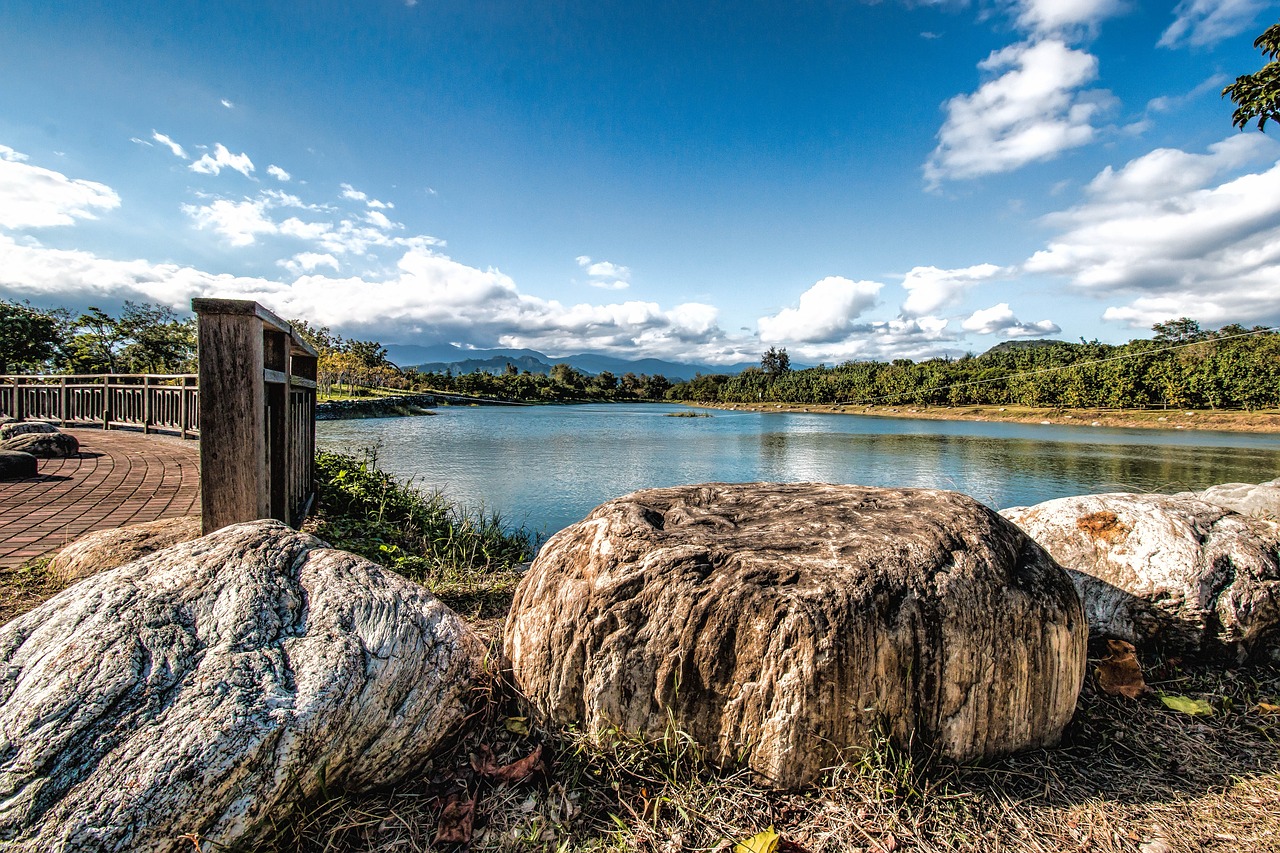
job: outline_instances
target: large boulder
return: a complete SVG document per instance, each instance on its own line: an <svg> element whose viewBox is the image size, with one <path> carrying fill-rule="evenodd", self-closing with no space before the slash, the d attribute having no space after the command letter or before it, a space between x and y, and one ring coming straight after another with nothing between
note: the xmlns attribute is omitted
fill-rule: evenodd
<svg viewBox="0 0 1280 853"><path fill-rule="evenodd" d="M1050 552L1070 572L1081 596L1093 633L1177 652L1227 656L1233 659L1276 657L1280 632L1280 525L1243 516L1193 497L1120 493L1069 497L1002 511Z"/></svg>
<svg viewBox="0 0 1280 853"><path fill-rule="evenodd" d="M674 726L708 748L711 759L727 764L741 759L774 786L793 787L813 781L847 749L869 746L884 731L900 743L930 746L957 760L979 759L1056 742L1072 715L1084 672L1087 629L1077 594L1062 569L1017 528L971 498L951 492L812 484L708 484L642 491L606 503L547 542L517 590L503 641L515 681L542 716L598 734L611 729L656 736Z"/></svg>
<svg viewBox="0 0 1280 853"><path fill-rule="evenodd" d="M20 435L36 433L49 434L60 432L55 425L43 421L17 421L10 423L0 424L0 440L6 440Z"/></svg>
<svg viewBox="0 0 1280 853"><path fill-rule="evenodd" d="M51 433L40 432L23 434L0 441L0 450L13 450L25 452L40 458L64 458L75 456L79 451L79 445L75 436L56 431Z"/></svg>
<svg viewBox="0 0 1280 853"><path fill-rule="evenodd" d="M47 571L66 584L128 563L148 554L201 537L201 520L199 516L184 516L136 524L125 527L95 531L81 537L61 550L49 564Z"/></svg>
<svg viewBox="0 0 1280 853"><path fill-rule="evenodd" d="M251 848L271 819L282 819L293 801L326 790L364 790L418 770L467 715L484 657L484 646L456 615L421 587L272 520L232 526L81 581L0 630L0 848L16 851L191 851L194 836L202 849Z"/></svg>
<svg viewBox="0 0 1280 853"><path fill-rule="evenodd" d="M1280 482L1258 484L1234 483L1216 485L1197 493L1187 493L1179 496L1194 497L1205 502L1229 509L1243 515L1273 521L1280 521Z"/></svg>
<svg viewBox="0 0 1280 853"><path fill-rule="evenodd" d="M22 451L0 450L0 481L22 479L38 476L38 461L34 455Z"/></svg>

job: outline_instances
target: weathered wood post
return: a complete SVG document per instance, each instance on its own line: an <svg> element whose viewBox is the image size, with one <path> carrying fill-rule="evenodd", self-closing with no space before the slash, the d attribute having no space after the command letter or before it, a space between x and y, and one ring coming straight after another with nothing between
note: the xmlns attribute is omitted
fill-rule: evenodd
<svg viewBox="0 0 1280 853"><path fill-rule="evenodd" d="M202 529L206 534L230 524L270 517L295 525L301 522L310 506L313 491L312 460L307 458L305 473L289 463L301 454L290 453L300 445L314 448L314 416L299 429L290 429L291 387L308 387L314 396L315 381L294 375L293 359L314 364L317 354L282 320L252 300L194 299L191 307L198 316ZM289 483L300 482L302 494L294 495Z"/></svg>

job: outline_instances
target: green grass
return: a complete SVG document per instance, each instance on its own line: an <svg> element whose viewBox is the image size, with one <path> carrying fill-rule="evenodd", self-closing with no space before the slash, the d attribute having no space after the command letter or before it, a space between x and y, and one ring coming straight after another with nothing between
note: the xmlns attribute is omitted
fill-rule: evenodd
<svg viewBox="0 0 1280 853"><path fill-rule="evenodd" d="M376 452L367 451L361 456L322 451L316 454L317 511L307 529L335 547L361 555L427 587L453 609L473 618L490 619L504 616L520 576L519 565L532 558L537 539L523 530L508 530L499 515L457 505L438 492L422 491L377 468Z"/></svg>

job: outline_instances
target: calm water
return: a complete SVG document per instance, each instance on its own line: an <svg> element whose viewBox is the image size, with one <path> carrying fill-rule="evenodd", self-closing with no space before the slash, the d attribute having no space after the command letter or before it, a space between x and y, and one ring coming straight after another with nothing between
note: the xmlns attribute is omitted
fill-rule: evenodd
<svg viewBox="0 0 1280 853"><path fill-rule="evenodd" d="M994 508L1029 504L1067 495L1118 490L1171 492L1202 488L1221 482L1258 482L1280 476L1280 436L941 421L795 413L712 412L710 419L665 417L689 408L664 405L586 405L572 406L440 408L436 416L318 422L318 443L322 448L350 452L376 446L380 466L425 488L442 490L452 499L500 513L511 523L549 534L578 520L599 503L637 489L711 481L801 481L942 488L965 492Z"/></svg>

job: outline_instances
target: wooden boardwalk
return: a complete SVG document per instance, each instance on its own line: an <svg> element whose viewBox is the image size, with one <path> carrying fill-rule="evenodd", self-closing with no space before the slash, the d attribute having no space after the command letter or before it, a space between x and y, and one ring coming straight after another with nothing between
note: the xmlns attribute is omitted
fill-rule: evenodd
<svg viewBox="0 0 1280 853"><path fill-rule="evenodd" d="M81 453L77 458L40 460L39 477L0 483L0 568L11 568L57 550L87 532L160 519L195 514L200 511L199 443L162 435L147 435L127 430L64 429L80 441Z"/></svg>

